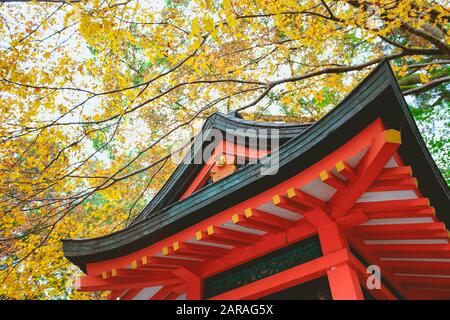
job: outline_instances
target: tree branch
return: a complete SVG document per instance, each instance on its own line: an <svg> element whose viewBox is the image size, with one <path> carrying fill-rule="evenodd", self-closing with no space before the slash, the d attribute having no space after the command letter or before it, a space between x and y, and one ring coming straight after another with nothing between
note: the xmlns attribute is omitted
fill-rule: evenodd
<svg viewBox="0 0 450 320"><path fill-rule="evenodd" d="M450 76L446 76L446 77L437 78L419 87L418 87L404 91L403 90L403 95L417 95L424 92L429 90L439 85L450 81Z"/></svg>

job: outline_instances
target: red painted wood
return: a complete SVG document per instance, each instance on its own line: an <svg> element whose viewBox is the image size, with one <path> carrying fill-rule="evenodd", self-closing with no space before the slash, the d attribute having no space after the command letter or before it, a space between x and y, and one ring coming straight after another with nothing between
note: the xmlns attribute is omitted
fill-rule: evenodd
<svg viewBox="0 0 450 320"><path fill-rule="evenodd" d="M104 280L97 277L88 275L80 278L77 285L77 289L81 291L94 291L117 290L122 290L148 287L171 284L175 284L181 283L179 279L172 277L168 278L160 277L162 278L148 279L133 280L127 279L110 279Z"/></svg>
<svg viewBox="0 0 450 320"><path fill-rule="evenodd" d="M420 261L383 261L383 269L388 269L396 273L426 274L435 274L450 275L450 261L446 262Z"/></svg>
<svg viewBox="0 0 450 320"><path fill-rule="evenodd" d="M381 211L395 211L393 210L401 211L420 210L429 208L429 198L417 198L419 199L395 200L386 201L370 202L366 202L356 203L353 207L353 209L358 209L363 210L367 213Z"/></svg>
<svg viewBox="0 0 450 320"><path fill-rule="evenodd" d="M207 233L209 238L214 239L218 239L236 241L251 245L261 240L261 235L252 234L241 232L223 227L218 226L214 226L211 233L209 227Z"/></svg>
<svg viewBox="0 0 450 320"><path fill-rule="evenodd" d="M382 244L377 244L375 245L370 245L369 249L378 255L382 257L387 256L398 256L398 257L407 255L411 257L446 257L450 256L450 244L394 244L396 245L388 244L390 245Z"/></svg>
<svg viewBox="0 0 450 320"><path fill-rule="evenodd" d="M120 300L132 300L142 289L143 288L138 288L136 289L131 289L127 291L124 295L120 297Z"/></svg>
<svg viewBox="0 0 450 320"><path fill-rule="evenodd" d="M346 182L342 180L338 177L333 175L331 171L325 170L321 173L321 181L334 189L338 191L341 191L346 189Z"/></svg>
<svg viewBox="0 0 450 320"><path fill-rule="evenodd" d="M352 266L347 262L332 267L327 269L327 274L329 282L330 288L332 294L333 300L364 300L364 298L360 285L358 277Z"/></svg>
<svg viewBox="0 0 450 320"><path fill-rule="evenodd" d="M335 167L337 172L345 177L346 177L346 179L350 181L354 181L357 179L357 175L354 169L350 166L344 161L341 161L337 163Z"/></svg>
<svg viewBox="0 0 450 320"><path fill-rule="evenodd" d="M384 211L366 212L368 219L381 219L394 218L392 219L399 218L411 218L428 217L432 218L436 222L438 222L434 214L435 210L431 207L426 208L413 210L406 210Z"/></svg>
<svg viewBox="0 0 450 320"><path fill-rule="evenodd" d="M237 215L233 215L232 219L234 224L249 228L256 229L269 233L276 233L283 232L286 228L282 227L279 227L269 223L267 223L264 221L255 221L254 219L250 219L245 216L246 215L240 214L235 214Z"/></svg>
<svg viewBox="0 0 450 320"><path fill-rule="evenodd" d="M322 210L318 208L316 208L312 210L303 214L305 220L306 220L312 225L316 228L320 230L322 227L335 224L334 220L332 220L330 216Z"/></svg>
<svg viewBox="0 0 450 320"><path fill-rule="evenodd" d="M362 236L366 239L372 238L375 239L379 236L385 235L390 236L406 234L408 235L412 235L412 239L414 239L414 235L425 235L424 239L429 239L436 238L440 235L444 234L444 238L448 236L446 229L445 224L440 222L434 223L423 223L403 224L381 225L368 225L358 226L352 231L355 235Z"/></svg>
<svg viewBox="0 0 450 320"><path fill-rule="evenodd" d="M352 210L348 215L337 220L336 221L337 224L340 228L345 229L350 229L355 227L365 222L369 219L367 215L364 211L360 210Z"/></svg>
<svg viewBox="0 0 450 320"><path fill-rule="evenodd" d="M328 205L326 202L319 199L307 193L302 191L295 188L290 188L287 192L287 197L291 200L300 204L301 205L312 208L314 207L318 207L323 210L326 211L328 210Z"/></svg>
<svg viewBox="0 0 450 320"><path fill-rule="evenodd" d="M216 157L220 156L223 152L228 155L233 155L245 158L246 159L258 159L270 153L270 150L263 150L251 149L244 146L234 144L227 140L223 140L218 143L213 152L211 156L201 170L197 176L191 184L186 190L181 197L180 200L187 198L190 195L201 188L205 184L209 177L211 169L215 166Z"/></svg>
<svg viewBox="0 0 450 320"><path fill-rule="evenodd" d="M242 247L251 246L258 241L247 241L238 239L235 237L231 237L216 233L211 235L204 231L200 231L202 232L197 232L196 236L199 238L196 239L203 241L217 244L224 245L232 246L238 248ZM201 237L197 236L201 233Z"/></svg>
<svg viewBox="0 0 450 320"><path fill-rule="evenodd" d="M413 239L417 240L432 239L448 239L448 235L447 231L441 231L435 231L428 233L415 233L414 231L407 233L408 232L396 233L382 233L374 235L368 236L359 236L365 240L409 240Z"/></svg>
<svg viewBox="0 0 450 320"><path fill-rule="evenodd" d="M368 192L391 191L400 190L413 190L417 188L418 183L416 178L407 178L403 179L389 180L380 181L376 181L365 191Z"/></svg>
<svg viewBox="0 0 450 320"><path fill-rule="evenodd" d="M202 297L202 293L203 289L202 284L202 279L199 275L188 270L184 268L180 268L176 270L173 273L184 281L185 287L186 296L187 300L200 300Z"/></svg>
<svg viewBox="0 0 450 320"><path fill-rule="evenodd" d="M375 254L372 250L367 246L363 244L362 240L357 237L351 235L347 235L350 244L358 253L360 255L364 258L368 265L376 265L382 267L382 263L379 258L380 256ZM388 270L382 270L382 275L384 279L388 279L390 286L396 290L399 294L408 299L408 291L403 288L399 283L393 276L392 272Z"/></svg>
<svg viewBox="0 0 450 320"><path fill-rule="evenodd" d="M250 247L239 248L238 250L233 250L231 254L224 259L213 261L209 261L203 264L199 273L203 277L208 277L252 260L290 244L296 242L314 235L316 232L315 228L313 227L305 221L302 222L285 232L276 234L272 234L268 237L264 237L261 241Z"/></svg>
<svg viewBox="0 0 450 320"><path fill-rule="evenodd" d="M253 221L258 222L262 224L267 224L272 225L276 227L285 229L292 228L295 224L291 221L275 215L259 210L255 209L250 209L252 210L246 210L246 215L247 219Z"/></svg>
<svg viewBox="0 0 450 320"><path fill-rule="evenodd" d="M186 190L180 198L180 200L184 199L186 198L197 190L201 188L207 181L209 177L209 173L211 169L214 165L214 163L208 163L203 166L203 167L199 173L191 184Z"/></svg>
<svg viewBox="0 0 450 320"><path fill-rule="evenodd" d="M178 243L178 247L179 248L175 249L175 243L174 246L174 251L177 252L184 253L203 254L208 256L221 257L222 257L230 253L232 251L229 249L215 247L214 250L211 250L211 246L202 245L193 243L181 242L182 243Z"/></svg>
<svg viewBox="0 0 450 320"><path fill-rule="evenodd" d="M202 280L199 278L195 279L193 279L186 282L187 290L186 295L186 299L189 300L201 300L203 297L203 293Z"/></svg>
<svg viewBox="0 0 450 320"><path fill-rule="evenodd" d="M327 269L327 275L329 284L333 299L336 300L364 300L359 281L357 276L351 265L346 261L345 263L337 264ZM305 218L318 228L319 238L323 254L326 255L341 250L348 250L348 244L345 235L335 222L331 220L329 216L320 209L316 209L315 212L310 212L305 215Z"/></svg>
<svg viewBox="0 0 450 320"><path fill-rule="evenodd" d="M406 289L408 290L410 299L415 300L450 300L450 291L446 289L430 288L423 287L421 288L405 286Z"/></svg>
<svg viewBox="0 0 450 320"><path fill-rule="evenodd" d="M396 276L402 282L403 286L411 286L418 287L447 289L447 291L450 287L450 278L424 277L426 276L410 276L395 274L395 278Z"/></svg>
<svg viewBox="0 0 450 320"><path fill-rule="evenodd" d="M211 300L226 300L230 299L237 300L257 299L263 297L317 278L325 274L327 269L337 264L348 261L349 257L348 251L344 249L341 250L289 269L260 280L251 283L216 296L211 298Z"/></svg>
<svg viewBox="0 0 450 320"><path fill-rule="evenodd" d="M347 189L332 200L330 204L331 215L336 218L346 215L360 197L376 178L384 167L387 162L399 147L399 143L392 143L388 137L389 131L387 130L379 134L373 141L369 149L359 163L356 170L359 177L356 181L350 183Z"/></svg>
<svg viewBox="0 0 450 320"><path fill-rule="evenodd" d="M161 276L166 276L170 278L172 273L165 271L144 270L142 269L117 269L116 272L117 275L113 277L118 279L125 278L140 278L140 279L148 277L152 277L156 275Z"/></svg>
<svg viewBox="0 0 450 320"><path fill-rule="evenodd" d="M412 175L412 170L410 166L398 166L400 167L389 168L385 168L381 170L380 174L376 177L375 181L387 181L392 180L407 179L411 177Z"/></svg>
<svg viewBox="0 0 450 320"><path fill-rule="evenodd" d="M367 286L367 280L369 275L367 272L367 268L356 258L352 255L350 258L350 263L357 274L360 280L361 286L365 287L369 293L377 300L398 300L397 297L392 294L386 287L382 282L380 289L368 289Z"/></svg>

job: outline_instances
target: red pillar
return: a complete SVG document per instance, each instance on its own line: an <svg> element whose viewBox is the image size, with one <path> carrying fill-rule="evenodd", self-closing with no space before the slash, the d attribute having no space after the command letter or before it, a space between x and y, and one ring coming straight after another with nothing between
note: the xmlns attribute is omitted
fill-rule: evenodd
<svg viewBox="0 0 450 320"><path fill-rule="evenodd" d="M201 277L197 274L185 268L179 268L172 272L184 281L186 289L186 300L201 300L203 296L203 282Z"/></svg>
<svg viewBox="0 0 450 320"><path fill-rule="evenodd" d="M364 300L364 298L358 277L355 271L348 261L347 262L339 263L327 269L328 280L333 300ZM331 222L318 228L318 231L322 249L324 256L345 248L348 249L348 246L346 238L335 222Z"/></svg>
<svg viewBox="0 0 450 320"><path fill-rule="evenodd" d="M327 270L327 274L331 292L333 300L364 300L364 298L357 275L349 263L344 263L332 267Z"/></svg>
<svg viewBox="0 0 450 320"><path fill-rule="evenodd" d="M203 295L202 294L202 281L200 277L194 277L186 280L186 289L187 287L186 294L186 299L189 300L201 300Z"/></svg>

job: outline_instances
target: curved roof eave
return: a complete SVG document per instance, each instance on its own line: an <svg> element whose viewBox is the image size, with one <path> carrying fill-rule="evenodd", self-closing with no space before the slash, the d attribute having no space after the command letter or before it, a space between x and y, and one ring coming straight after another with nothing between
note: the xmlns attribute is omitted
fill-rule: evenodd
<svg viewBox="0 0 450 320"><path fill-rule="evenodd" d="M302 134L290 140L280 148L280 166L278 174L274 176L260 176L261 163L245 167L237 173L227 177L201 190L187 198L155 212L145 219L120 231L102 237L91 239L63 239L63 249L66 257L85 271L86 263L111 259L136 251L163 239L182 230L187 226L198 222L261 192L305 169L339 147L377 118L381 117L388 128L400 129L404 138L399 153L405 163L411 165L420 183L420 188L425 197L429 197L437 211L438 218L450 226L449 216L445 213L450 203L450 193L448 187L426 148L399 88L388 62L383 61L336 107Z"/></svg>
<svg viewBox="0 0 450 320"><path fill-rule="evenodd" d="M238 117L234 114L215 113L206 120L201 129L202 135L198 135L192 149L186 154L185 159L181 162L167 181L149 203L136 217L131 224L141 221L154 212L163 208L177 201L193 180L197 175L201 169L201 165L190 164L189 157L196 158L196 154L202 150L198 146L202 148L210 142L206 138L211 129L217 129L223 132L239 129L246 130L250 129L255 130L259 130L263 129L270 130L274 129L278 130L279 138L282 143L287 141L302 133L311 126L311 123L281 123L259 122L247 120ZM233 137L233 134L226 137Z"/></svg>

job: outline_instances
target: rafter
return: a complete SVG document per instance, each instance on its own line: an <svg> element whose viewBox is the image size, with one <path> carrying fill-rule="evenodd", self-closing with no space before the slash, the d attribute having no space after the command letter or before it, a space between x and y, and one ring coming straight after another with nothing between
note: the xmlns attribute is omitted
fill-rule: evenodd
<svg viewBox="0 0 450 320"><path fill-rule="evenodd" d="M310 208L315 207L319 207L323 210L326 211L328 210L328 206L326 202L315 197L311 195L296 188L289 188L286 193L287 193L287 198L295 202Z"/></svg>
<svg viewBox="0 0 450 320"><path fill-rule="evenodd" d="M428 198L416 198L418 199L395 200L382 201L372 202L364 202L356 203L353 207L353 209L358 209L363 210L368 213L372 212L387 211L398 211L402 212L414 210L424 210L430 208L430 203Z"/></svg>
<svg viewBox="0 0 450 320"><path fill-rule="evenodd" d="M385 168L381 170L380 174L376 177L375 181L387 181L403 179L411 178L412 176L412 170L410 166L398 166L400 167L389 168Z"/></svg>
<svg viewBox="0 0 450 320"><path fill-rule="evenodd" d="M135 280L126 279L112 278L105 280L93 275L88 275L78 279L76 286L78 291L98 291L113 290L113 291L148 287L164 285L171 284L176 284L180 283L180 279L177 278L172 275L168 276L156 276L143 278L139 278Z"/></svg>
<svg viewBox="0 0 450 320"><path fill-rule="evenodd" d="M245 214L246 218L253 221L272 225L276 227L285 229L292 228L295 224L291 221L275 215L264 212L260 210L248 208L246 209L245 210Z"/></svg>
<svg viewBox="0 0 450 320"><path fill-rule="evenodd" d="M244 214L235 214L232 216L232 220L233 224L234 224L248 228L255 229L270 233L277 233L281 232L285 230L285 228L281 227L279 227L270 223L256 221L252 219L247 218Z"/></svg>
<svg viewBox="0 0 450 320"><path fill-rule="evenodd" d="M357 175L354 169L344 161L338 161L335 166L337 173L338 173L346 178L348 181L352 182L356 180L357 179Z"/></svg>
<svg viewBox="0 0 450 320"><path fill-rule="evenodd" d="M320 178L322 182L328 185L334 189L338 191L342 191L346 189L346 182L342 180L338 177L334 176L331 172L332 171L324 170L320 172Z"/></svg>
<svg viewBox="0 0 450 320"><path fill-rule="evenodd" d="M398 148L401 142L401 136L399 131L391 129L384 131L373 140L369 149L359 163L356 170L358 178L346 188L344 192L339 193L336 197L335 196L330 204L331 215L336 218L346 215L358 199L372 183L380 173L387 162Z"/></svg>

